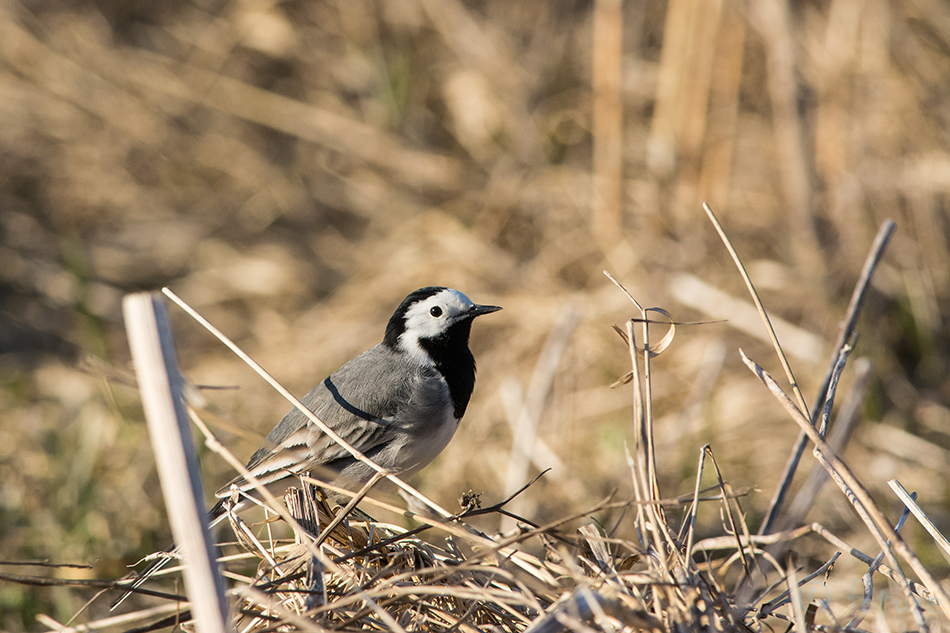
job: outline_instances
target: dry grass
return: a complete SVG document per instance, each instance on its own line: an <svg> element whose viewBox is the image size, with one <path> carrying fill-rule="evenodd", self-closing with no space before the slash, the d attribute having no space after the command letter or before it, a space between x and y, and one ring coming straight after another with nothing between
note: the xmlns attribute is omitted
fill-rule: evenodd
<svg viewBox="0 0 950 633"><path fill-rule="evenodd" d="M657 343L651 334L651 312L627 294L642 315L617 329L629 347L633 370L616 384L633 385L634 444L627 456L634 498L612 504L610 500L542 527L508 510L531 483L491 507L481 508L480 495L468 493L459 501L463 509L453 517L414 490L415 506L434 510L402 514L422 524L409 531L379 522L354 506L359 502L399 514L400 509L366 496L376 479L356 495L331 486L333 492L353 498L341 509L321 491L326 484L306 477L284 497L289 513L265 493L265 520L254 527L235 514L228 515L240 553L218 559L230 580L235 630L479 630L514 631L597 630L612 631L705 629L751 632L783 620L798 630L856 630L871 614L888 615L872 608L875 574L886 576L902 588L910 616L920 631L950 617L950 598L898 534L912 510L924 524L930 521L898 483L890 482L908 506L893 529L854 473L837 454L844 439L825 440L840 378L851 351L852 327L894 226L885 225L869 259L838 342L839 351L826 380L824 403L817 401L814 427L793 377L796 404L766 372L742 353L743 361L759 376L815 445L815 456L854 507L882 551L875 559L849 546L819 523L775 534L768 520L753 538L736 495L725 481L709 444L701 449L693 495L681 500L659 499L652 406L652 362L674 342L675 323ZM39 619L53 629L74 632L135 625L134 631L150 631L190 621L193 615L185 598L167 594L170 603L67 628L44 614ZM812 581L831 578L834 564L845 551L867 566L862 602L802 598ZM793 541L814 532L839 550L826 563L802 578ZM697 541L696 519L703 501L719 501L725 536ZM510 534L487 535L469 524L472 517L494 514L517 522ZM191 415L207 446L247 477L240 463L211 432L196 410ZM590 517L612 508L627 514L606 534ZM717 496L707 497L701 486L708 459L714 473ZM274 517L292 527L293 540L276 537ZM444 545L418 539L421 533L445 532ZM166 293L216 335L215 329L172 293ZM617 537L626 524L635 527L636 541ZM898 556L914 570L921 583L905 577ZM230 341L222 340L259 372L263 372ZM688 509L672 521L668 510L679 505ZM777 339L772 339L787 371L792 372ZM786 511L784 523L798 524L802 518ZM950 552L946 539L929 526L945 551ZM637 343L636 322L642 323L643 348ZM257 562L255 571L246 572L248 555ZM834 428L848 423L839 416ZM783 507L780 494L772 504Z"/></svg>
<svg viewBox="0 0 950 633"><path fill-rule="evenodd" d="M164 547L170 538L136 392L127 385L128 354L118 305L124 292L168 285L238 342L295 393L301 393L353 355L379 341L387 315L408 291L434 282L506 308L472 333L480 378L462 429L441 458L412 482L445 508L471 488L490 506L546 468L553 470L512 502L511 511L543 525L594 507L598 500L635 498L623 445L634 445L629 390L607 387L629 369L629 357L610 327L631 317L630 303L600 274L605 267L646 305L662 305L678 322L729 319L725 324L680 327L674 345L653 363L651 384L658 486L664 498L694 490L699 450L709 442L729 485L761 490L738 501L751 533L758 529L799 429L741 362L737 347L778 376L763 329L699 203L710 202L747 264L808 402L817 394L852 290L879 225L890 216L899 227L868 293L853 356L868 359L867 391L842 457L894 524L903 506L885 482L900 479L946 534L950 495L950 389L945 318L949 299L947 89L950 84L950 9L935 0L842 0L797 4L785 15L764 0L654 3L588 4L435 1L212 3L0 3L0 538L4 560L92 564L58 574L91 579L119 578L141 556ZM182 368L194 382L238 389L207 393L215 433L241 458L250 454L287 405L193 323L173 313ZM0 630L35 630L40 612L65 623L92 597L92 590L1 584ZM806 517L874 559L879 547L843 495L828 486L805 503ZM861 600L865 563L844 554L825 581L806 585L803 609L816 597L838 606ZM577 547L559 552L573 587L606 577L578 524L561 528ZM592 514L616 558L640 541L628 510L605 506ZM878 586L874 626L914 626L898 584ZM911 518L901 534L938 580L950 570L929 535ZM821 567L840 546L813 534L794 541L801 577ZM707 502L695 519L695 544L722 534L721 503ZM419 571L456 554L424 534ZM230 478L227 465L202 448L209 489ZM514 528L502 515L488 513L468 520L485 535ZM791 497L819 466L807 451ZM548 545L535 535L523 547L541 562ZM533 586L543 610L564 594ZM686 582L661 600L691 604ZM739 582L734 564L720 581L728 597ZM101 620L108 599L100 598L81 617ZM850 394L861 374L847 370L838 389ZM669 509L670 523L678 533L682 510ZM514 443L536 435L531 451Z"/></svg>

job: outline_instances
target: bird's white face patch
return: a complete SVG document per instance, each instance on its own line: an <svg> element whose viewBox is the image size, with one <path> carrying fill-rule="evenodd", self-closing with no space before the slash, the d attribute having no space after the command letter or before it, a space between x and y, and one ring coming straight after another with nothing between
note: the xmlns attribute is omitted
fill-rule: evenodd
<svg viewBox="0 0 950 633"><path fill-rule="evenodd" d="M415 359L427 365L433 362L419 344L419 339L434 338L443 333L460 320L468 317L474 303L462 293L453 289L445 289L432 296L410 306L405 315L405 329L399 338L400 348Z"/></svg>

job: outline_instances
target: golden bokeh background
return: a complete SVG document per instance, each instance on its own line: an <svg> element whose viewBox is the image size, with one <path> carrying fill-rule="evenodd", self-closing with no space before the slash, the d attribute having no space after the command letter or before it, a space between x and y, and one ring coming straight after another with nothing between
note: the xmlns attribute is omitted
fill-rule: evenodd
<svg viewBox="0 0 950 633"><path fill-rule="evenodd" d="M91 570L57 570L59 576L112 578L171 538L131 370L119 305L125 292L168 286L230 336L296 394L302 394L345 361L380 340L387 318L404 295L422 285L448 285L505 310L476 322L471 344L481 370L472 403L454 442L413 483L448 509L470 488L494 503L547 467L552 469L512 507L540 523L589 506L609 494L625 500L632 489L623 446L631 441L631 390L609 386L630 367L629 355L610 325L637 315L631 303L601 272L607 268L644 306L662 306L678 321L729 321L680 327L672 346L652 364L657 449L663 496L691 493L700 448L709 442L730 485L758 490L742 501L751 530L757 529L798 430L738 357L740 347L778 378L782 373L737 272L700 206L709 202L747 264L809 402L823 379L848 301L879 226L889 217L899 226L872 284L854 355L869 358L874 372L862 415L844 456L893 520L902 508L885 483L898 477L945 532L950 524L950 389L946 322L950 297L950 5L938 0L727 0L658 2L507 0L84 2L6 0L0 8L0 559L92 564ZM279 396L181 311L171 308L182 369L194 383L235 388L207 392L212 426L230 449L245 460L288 407ZM37 630L39 612L66 622L94 592L1 583L0 630ZM837 489L828 484L807 515L874 556L874 543ZM950 567L913 519L903 534L940 579ZM847 602L861 571L849 559L821 590ZM521 418L538 422L527 466L519 466L512 439ZM207 490L214 490L232 476L225 465L202 448ZM833 553L817 539L798 550L810 571ZM704 535L723 533L717 510L699 514ZM629 538L631 524L615 512L597 520ZM79 620L104 613L109 599L99 598ZM854 381L849 369L842 379L840 400ZM815 465L807 451L798 482ZM490 531L506 528L490 517L480 527Z"/></svg>

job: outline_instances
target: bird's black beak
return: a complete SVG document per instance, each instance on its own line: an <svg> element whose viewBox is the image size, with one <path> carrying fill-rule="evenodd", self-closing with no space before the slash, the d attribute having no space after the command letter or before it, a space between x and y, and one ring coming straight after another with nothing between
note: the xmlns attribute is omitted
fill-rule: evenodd
<svg viewBox="0 0 950 633"><path fill-rule="evenodd" d="M498 311L502 309L500 306L482 305L475 305L469 309L468 314L470 318L473 318L482 315L487 314Z"/></svg>

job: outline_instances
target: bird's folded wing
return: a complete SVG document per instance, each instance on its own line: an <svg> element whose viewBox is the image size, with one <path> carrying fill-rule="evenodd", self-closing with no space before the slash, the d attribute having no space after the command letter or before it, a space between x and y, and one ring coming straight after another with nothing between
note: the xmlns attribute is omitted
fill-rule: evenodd
<svg viewBox="0 0 950 633"><path fill-rule="evenodd" d="M331 475L342 468L343 464L355 461L354 457L344 448L313 424L306 424L298 429L272 450L252 459L248 467L250 474L266 487L282 479L314 471L316 476ZM394 437L389 420L371 421L355 418L352 424L345 427L348 432L341 434L341 438L365 455L370 457ZM235 488L244 491L252 490L254 486L243 476L238 476L215 494L218 498L230 496ZM321 473L322 468L328 472Z"/></svg>
<svg viewBox="0 0 950 633"><path fill-rule="evenodd" d="M418 380L429 374L407 364L381 344L353 359L303 397L301 402L349 444L370 458L393 439L396 434L394 421L399 417L399 412L410 400L413 387ZM330 471L339 471L356 460L351 454L312 423L302 412L295 408L288 412L268 436L269 445L258 450L248 462L248 470L266 486L280 479L324 467ZM227 497L235 486L244 491L251 487L243 477L239 477L217 493L218 497Z"/></svg>

